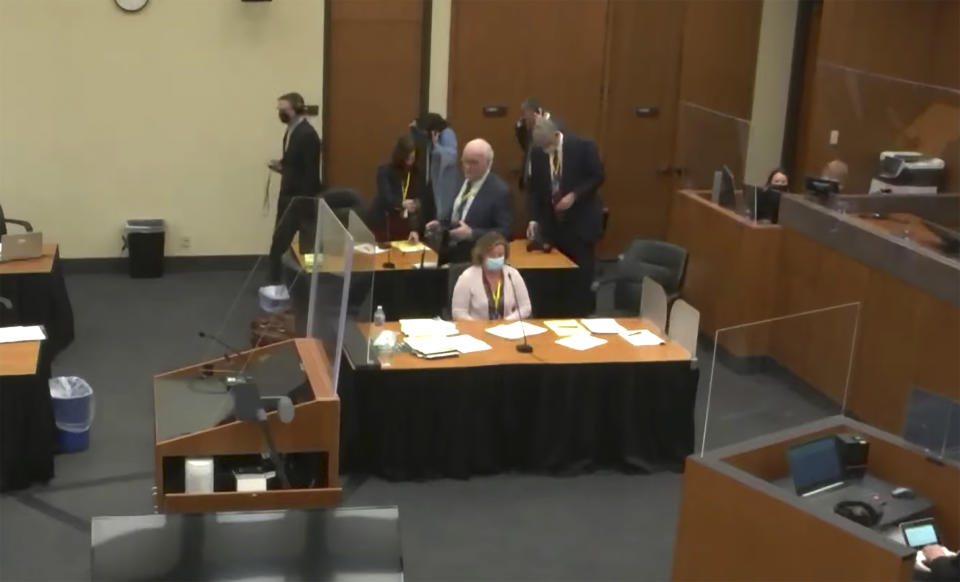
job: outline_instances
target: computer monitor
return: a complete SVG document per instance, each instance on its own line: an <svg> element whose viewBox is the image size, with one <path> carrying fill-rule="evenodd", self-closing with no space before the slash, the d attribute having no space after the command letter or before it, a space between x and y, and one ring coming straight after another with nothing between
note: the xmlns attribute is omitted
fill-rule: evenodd
<svg viewBox="0 0 960 582"><path fill-rule="evenodd" d="M758 188L756 191L756 207L754 211L754 216L756 220L768 220L775 225L778 221L781 196L781 191L770 188Z"/></svg>
<svg viewBox="0 0 960 582"><path fill-rule="evenodd" d="M733 173L728 166L724 165L721 170L718 170L715 174L715 179L712 196L713 202L723 207L733 209L735 206L734 177Z"/></svg>
<svg viewBox="0 0 960 582"><path fill-rule="evenodd" d="M802 443L788 449L788 463L797 494L802 495L807 495L844 483L844 477L843 466L838 439L833 435Z"/></svg>
<svg viewBox="0 0 960 582"><path fill-rule="evenodd" d="M805 180L806 191L813 194L819 198L825 200L832 194L837 194L840 190L840 185L838 181L829 178L819 177L807 176Z"/></svg>

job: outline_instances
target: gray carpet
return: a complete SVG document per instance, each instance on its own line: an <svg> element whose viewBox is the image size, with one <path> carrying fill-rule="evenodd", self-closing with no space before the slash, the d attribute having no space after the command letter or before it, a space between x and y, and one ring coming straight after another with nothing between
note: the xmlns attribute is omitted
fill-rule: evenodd
<svg viewBox="0 0 960 582"><path fill-rule="evenodd" d="M246 346L246 327L256 308L255 286L263 279L239 271L192 273L172 273L159 280L132 280L120 274L82 274L67 276L76 319L76 342L55 361L54 374L85 377L97 392L97 409L89 451L56 457L56 478L48 485L0 498L0 580L86 580L89 569L89 517L152 513L152 374L182 366L224 351L197 337L197 330L221 331L229 344ZM375 479L347 481L346 505L397 504L399 508L407 580L669 580L682 481L679 474L629 475L599 473L575 477L549 477L512 474L461 481L448 480L414 483L393 483ZM722 444L832 414L833 408L807 395L780 372L743 375L718 365L708 445ZM702 422L711 354L701 350L701 384L698 396L698 427ZM223 321L240 294L227 324Z"/></svg>

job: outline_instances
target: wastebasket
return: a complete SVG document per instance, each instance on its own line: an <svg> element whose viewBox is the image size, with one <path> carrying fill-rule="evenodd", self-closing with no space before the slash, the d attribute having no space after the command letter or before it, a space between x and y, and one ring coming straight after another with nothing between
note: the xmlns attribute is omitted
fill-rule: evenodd
<svg viewBox="0 0 960 582"><path fill-rule="evenodd" d="M81 378L73 376L51 378L48 383L53 405L54 418L57 429L57 439L60 452L66 453L81 451L87 449L89 445L89 434L93 419L95 406L93 390L87 382Z"/></svg>
<svg viewBox="0 0 960 582"><path fill-rule="evenodd" d="M132 219L126 221L124 231L124 248L129 250L129 273L132 278L157 278L163 276L163 267L165 236L165 224L163 219Z"/></svg>

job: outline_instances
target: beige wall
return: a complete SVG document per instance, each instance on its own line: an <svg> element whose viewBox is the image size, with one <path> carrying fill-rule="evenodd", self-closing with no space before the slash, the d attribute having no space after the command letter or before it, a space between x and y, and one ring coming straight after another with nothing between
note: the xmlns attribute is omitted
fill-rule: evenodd
<svg viewBox="0 0 960 582"><path fill-rule="evenodd" d="M754 88L749 138L745 168L745 183L763 184L771 169L780 165L788 102L798 0L765 0L763 6Z"/></svg>
<svg viewBox="0 0 960 582"><path fill-rule="evenodd" d="M452 0L433 0L432 5L430 59L430 78L428 110L446 116L448 95L449 62L451 30Z"/></svg>
<svg viewBox="0 0 960 582"><path fill-rule="evenodd" d="M268 3L243 3L238 0L152 0L143 13L123 14L111 0L0 0L0 201L8 215L28 219L50 239L61 241L64 257L111 257L120 254L120 229L125 218L156 217L168 220L167 254L213 255L266 253L275 207L265 217L261 210L267 159L279 155L283 130L273 111L276 96L288 90L300 90L310 103L321 103L322 87L323 0L285 0ZM181 237L191 238L191 249L181 249Z"/></svg>

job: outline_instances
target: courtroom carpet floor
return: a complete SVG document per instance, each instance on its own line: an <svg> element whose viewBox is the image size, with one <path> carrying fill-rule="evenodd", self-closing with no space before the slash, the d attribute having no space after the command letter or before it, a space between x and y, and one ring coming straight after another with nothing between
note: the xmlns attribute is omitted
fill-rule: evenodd
<svg viewBox="0 0 960 582"><path fill-rule="evenodd" d="M256 287L263 277L240 271L170 273L158 280L132 280L121 274L73 274L66 277L76 320L76 342L54 362L55 375L78 375L89 381L96 391L96 415L89 451L56 457L56 478L48 485L0 497L0 581L85 580L89 571L89 517L152 513L152 374L222 352L197 337L198 330L221 331L229 343L245 346L247 325L256 308ZM396 504L400 507L403 551L407 580L668 580L683 480L680 474L625 475L602 472L574 477L555 477L513 474L463 480L397 483L377 479L347 480L346 505ZM718 364L708 447L825 416L833 410L795 388L783 373L740 375ZM701 348L697 418L699 447L711 353ZM224 317L238 293L241 299L226 326Z"/></svg>

